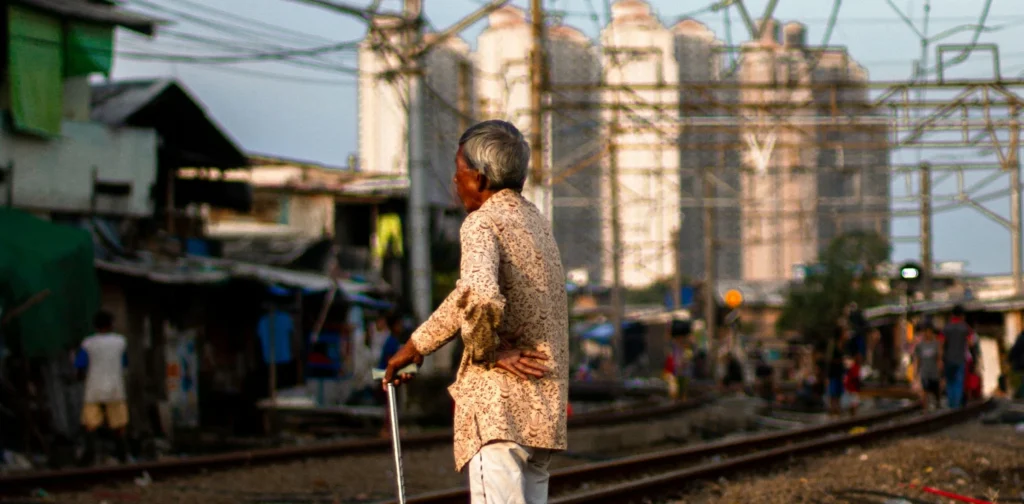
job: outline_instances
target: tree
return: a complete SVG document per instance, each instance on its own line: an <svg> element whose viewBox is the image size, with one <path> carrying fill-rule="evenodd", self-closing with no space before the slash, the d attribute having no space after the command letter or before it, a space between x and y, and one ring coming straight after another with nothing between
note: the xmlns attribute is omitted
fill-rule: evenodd
<svg viewBox="0 0 1024 504"><path fill-rule="evenodd" d="M809 269L803 283L791 287L777 325L778 329L798 332L804 340L825 343L832 334L846 307L853 301L862 307L876 305L884 299L877 286L879 267L888 260L891 249L887 240L879 234L868 231L854 231L836 237L821 254L817 265Z"/></svg>

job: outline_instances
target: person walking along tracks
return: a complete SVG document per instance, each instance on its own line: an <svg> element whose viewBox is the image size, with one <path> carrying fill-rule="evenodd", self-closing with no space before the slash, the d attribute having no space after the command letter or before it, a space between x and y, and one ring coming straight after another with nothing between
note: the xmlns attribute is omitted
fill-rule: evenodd
<svg viewBox="0 0 1024 504"><path fill-rule="evenodd" d="M402 348L388 362L385 381L398 384L412 378L395 373L445 345L460 331L465 348L454 384L448 389L455 402L454 447L456 470L468 469L472 503L546 503L551 452L567 449L566 425L568 390L568 308L563 268L550 226L538 209L521 195L527 174L530 148L514 125L501 121L486 121L469 128L461 137L455 159L454 187L469 214L462 226L460 279L454 290Z"/></svg>
<svg viewBox="0 0 1024 504"><path fill-rule="evenodd" d="M973 331L966 322L964 308L958 305L952 309L952 315L943 328L943 334L945 338L943 353L944 369L946 381L947 402L950 408L958 408L963 405L965 372L966 368L968 351L968 343L971 339Z"/></svg>

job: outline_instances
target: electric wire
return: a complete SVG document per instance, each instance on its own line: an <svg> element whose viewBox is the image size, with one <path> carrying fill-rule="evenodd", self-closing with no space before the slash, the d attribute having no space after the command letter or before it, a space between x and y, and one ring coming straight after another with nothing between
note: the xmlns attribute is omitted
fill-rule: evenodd
<svg viewBox="0 0 1024 504"><path fill-rule="evenodd" d="M352 43L342 43L325 46L305 49L297 49L273 52L255 53L236 55L194 55L147 53L119 52L122 57L149 59L180 62L218 64L223 63L247 63L265 61L276 61L287 60L299 56L309 56L339 51L351 47ZM358 70L354 68L348 68L337 66L335 70L346 73L357 74Z"/></svg>
<svg viewBox="0 0 1024 504"><path fill-rule="evenodd" d="M314 44L328 44L332 42L329 38L287 28L274 24L265 22L249 17L241 16L237 13L229 12L190 0L164 0L183 5L195 10L203 11L213 15L245 25L251 25L264 30L270 36L283 40L290 39L297 43Z"/></svg>
<svg viewBox="0 0 1024 504"><path fill-rule="evenodd" d="M228 40L167 29L159 30L156 42L159 42L159 35L163 34L175 38L192 41L215 48L242 51L260 50L265 51L292 51L298 49L293 46L265 42L268 37L260 31L231 25L220 22L145 0L130 0L136 5L173 16L180 21L214 30L221 34L226 34L240 37L244 40ZM296 56L290 59L287 64L322 70L347 72L352 70L325 58L333 52L327 51L322 54L314 54L310 56ZM334 52L343 52L346 48Z"/></svg>

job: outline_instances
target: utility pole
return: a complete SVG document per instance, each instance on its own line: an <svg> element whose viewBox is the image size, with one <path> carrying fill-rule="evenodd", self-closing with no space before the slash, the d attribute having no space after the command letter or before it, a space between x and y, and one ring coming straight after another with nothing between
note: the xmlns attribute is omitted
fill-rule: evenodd
<svg viewBox="0 0 1024 504"><path fill-rule="evenodd" d="M408 113L407 120L407 168L410 182L409 199L410 257L413 314L420 323L430 316L432 296L430 244L430 210L428 201L423 146L423 111L422 68L423 54L418 50L422 42L422 0L404 0L403 16L406 22L402 49L407 55L405 69Z"/></svg>
<svg viewBox="0 0 1024 504"><path fill-rule="evenodd" d="M681 309L682 268L681 245L680 241L681 237L679 228L672 233L673 259L674 271L672 285L672 305L673 310L677 311Z"/></svg>
<svg viewBox="0 0 1024 504"><path fill-rule="evenodd" d="M1018 105L1011 105L1009 112L1010 121L1009 132L1009 138L1005 169L1009 170L1010 194L1010 225L1011 247L1011 265L1015 295L1024 294L1024 281L1022 269L1022 238L1022 215L1020 169L1019 153L1020 145L1020 120L1019 116L1020 110Z"/></svg>
<svg viewBox="0 0 1024 504"><path fill-rule="evenodd" d="M616 101L614 105L613 117L609 126L608 153L609 158L608 165L609 185L610 189L612 256L613 285L611 294L613 334L612 344L615 360L618 364L617 370L621 371L624 363L624 346L622 328L624 313L624 300L622 294L622 285L621 270L622 262L620 208L618 167L618 147L617 143L619 130L619 96L616 92Z"/></svg>
<svg viewBox="0 0 1024 504"><path fill-rule="evenodd" d="M703 227L705 276L703 293L704 297L705 330L708 340L710 371L712 379L716 379L716 375L718 360L717 325L716 259L715 252L715 211L712 200L714 191L711 170L705 166L703 173Z"/></svg>
<svg viewBox="0 0 1024 504"><path fill-rule="evenodd" d="M403 48L405 52L408 106L408 124L407 165L410 181L409 203L410 243L410 259L412 282L412 303L415 316L419 322L426 321L432 309L432 286L430 244L430 208L427 193L423 122L423 62L425 54L433 47L505 4L508 0L495 0L449 27L428 45L423 45L422 0L404 0L403 16L406 22ZM435 360L439 369L447 369L447 363ZM433 371L429 366L427 372Z"/></svg>
<svg viewBox="0 0 1024 504"><path fill-rule="evenodd" d="M458 65L458 98L457 105L459 117L458 116L459 131L464 132L470 127L471 109L471 96L472 86L471 81L472 75L471 64L467 61L460 61Z"/></svg>
<svg viewBox="0 0 1024 504"><path fill-rule="evenodd" d="M552 217L549 202L551 189L544 165L544 148L550 149L550 145L544 145L544 94L547 82L546 75L545 30L545 19L542 0L531 0L531 24L533 44L530 55L531 99L531 182L535 196L535 202L550 222Z"/></svg>
<svg viewBox="0 0 1024 504"><path fill-rule="evenodd" d="M929 163L923 161L920 165L920 216L921 276L922 293L926 301L931 300L933 287L932 277L933 265L932 248L933 250L932 235L931 172L931 167Z"/></svg>

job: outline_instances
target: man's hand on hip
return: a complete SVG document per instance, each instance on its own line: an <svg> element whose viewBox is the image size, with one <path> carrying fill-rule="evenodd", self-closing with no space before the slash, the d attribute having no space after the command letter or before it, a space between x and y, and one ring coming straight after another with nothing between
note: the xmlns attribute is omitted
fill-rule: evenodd
<svg viewBox="0 0 1024 504"><path fill-rule="evenodd" d="M411 341L409 341L399 349L397 353L388 360L387 367L383 384L385 388L388 383L392 383L397 386L412 379L413 374L401 374L396 376L397 371L411 364L421 365L424 359L423 355L418 351Z"/></svg>
<svg viewBox="0 0 1024 504"><path fill-rule="evenodd" d="M542 363L548 359L547 356L539 352L527 350L522 350L513 349L509 350L502 350L498 352L495 365L500 369L507 371L522 379L532 379L543 378L551 370Z"/></svg>

